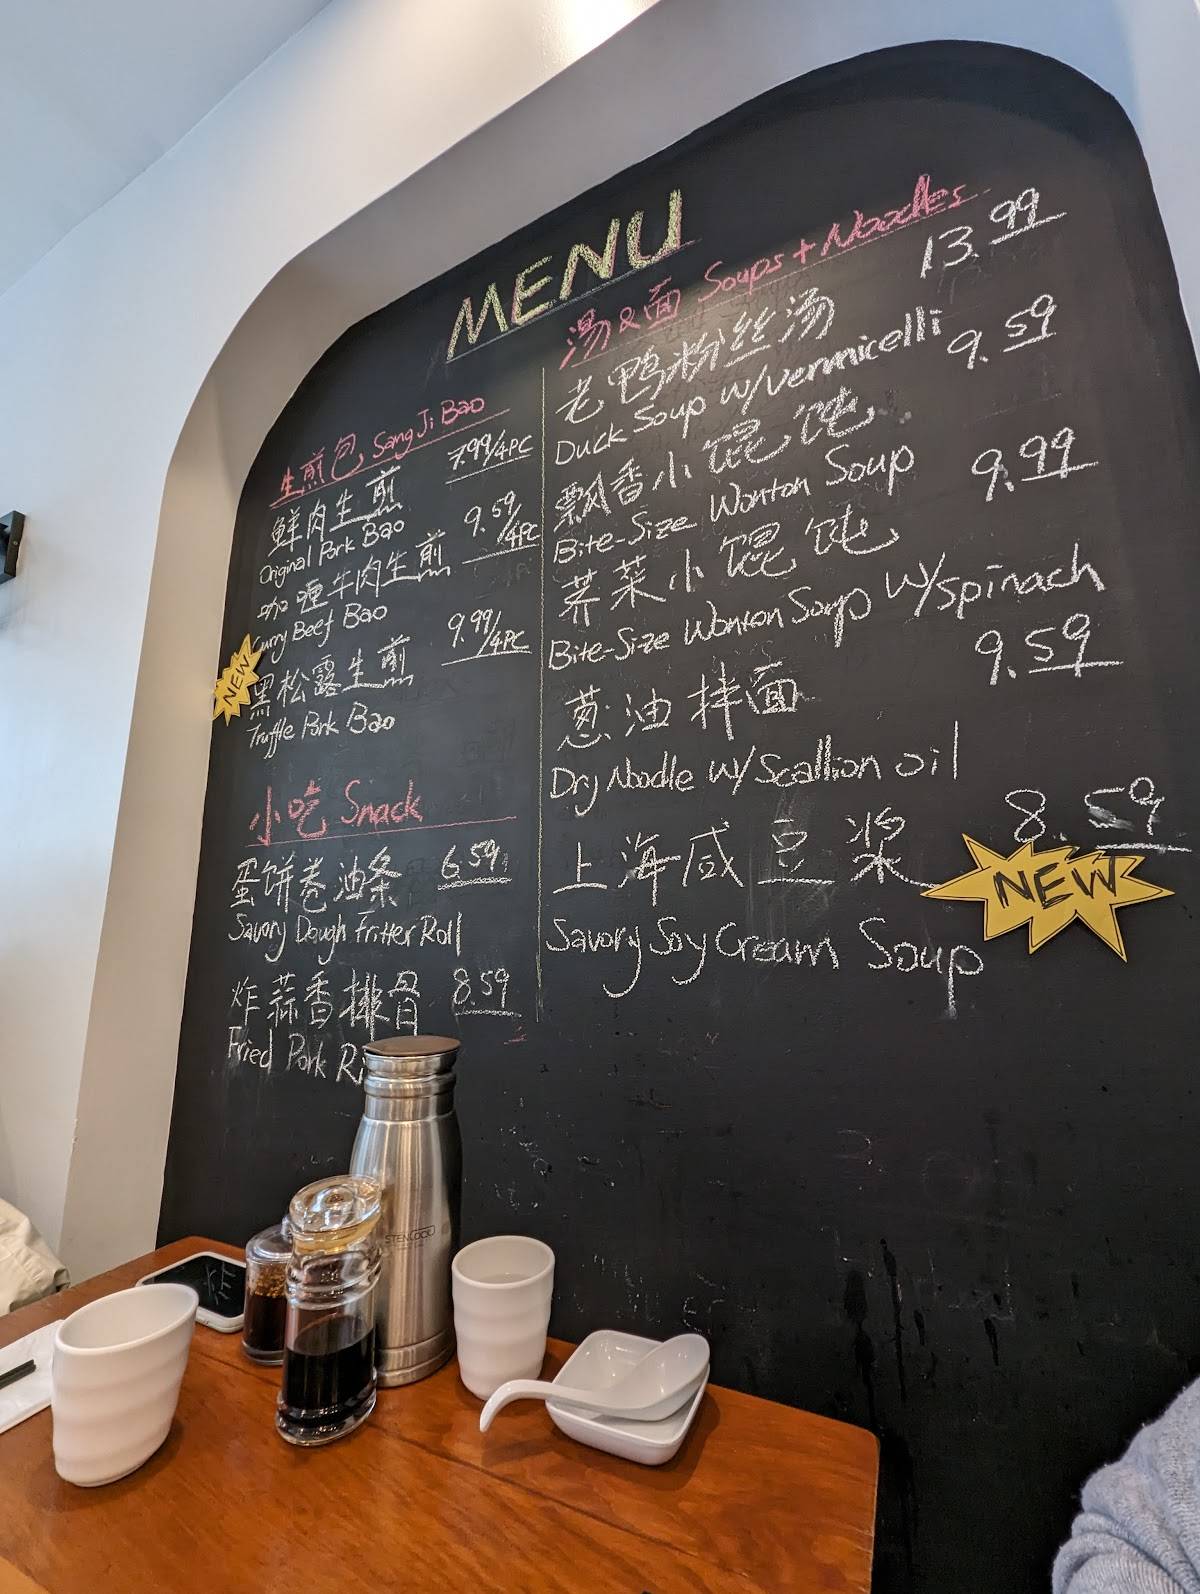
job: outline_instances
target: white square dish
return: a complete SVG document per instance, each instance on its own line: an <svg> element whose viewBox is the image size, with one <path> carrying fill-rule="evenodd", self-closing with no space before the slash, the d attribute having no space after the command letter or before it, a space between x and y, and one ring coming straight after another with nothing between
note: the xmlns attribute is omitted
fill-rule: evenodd
<svg viewBox="0 0 1200 1594"><path fill-rule="evenodd" d="M601 1450L644 1465L663 1465L677 1454L696 1416L708 1383L707 1375L694 1396L676 1412L661 1420L646 1422L596 1416L548 1401L545 1406L556 1426L569 1437ZM605 1390L626 1374L637 1361L661 1342L613 1330L599 1330L591 1334L578 1346L553 1381L578 1390Z"/></svg>

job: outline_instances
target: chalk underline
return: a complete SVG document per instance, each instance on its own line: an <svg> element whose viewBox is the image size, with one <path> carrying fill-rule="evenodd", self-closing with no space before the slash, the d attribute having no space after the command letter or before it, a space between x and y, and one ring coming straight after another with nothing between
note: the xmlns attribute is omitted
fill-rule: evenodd
<svg viewBox="0 0 1200 1594"><path fill-rule="evenodd" d="M301 846L324 843L328 841L366 838L383 835L406 833L413 834L451 828L462 828L515 822L518 816L509 815L495 818L486 818L427 824L423 822L384 828L356 829L329 832L323 836L305 837L285 837L267 842L257 841L259 847L271 847L284 845Z"/></svg>

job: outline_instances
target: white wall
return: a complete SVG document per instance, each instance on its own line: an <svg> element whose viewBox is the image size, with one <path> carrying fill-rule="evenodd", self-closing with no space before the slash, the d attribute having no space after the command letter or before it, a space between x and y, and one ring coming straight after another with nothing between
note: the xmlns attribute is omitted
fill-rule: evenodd
<svg viewBox="0 0 1200 1594"><path fill-rule="evenodd" d="M102 1266L152 1243L171 1098L208 748L209 706L233 512L244 475L267 428L305 371L345 325L595 182L780 81L852 54L927 37L983 37L1042 51L1076 66L1116 95L1139 128L1194 328L1200 308L1200 219L1191 206L1193 152L1199 145L1200 23L1192 0L837 0L456 0L456 5L340 0L160 163L75 233L0 303L0 493L30 514L22 578L0 592L0 680L23 683L20 702L0 694L0 877L6 886L0 933L0 1190L29 1207L78 1271ZM583 60L581 52L637 12L638 19Z"/></svg>

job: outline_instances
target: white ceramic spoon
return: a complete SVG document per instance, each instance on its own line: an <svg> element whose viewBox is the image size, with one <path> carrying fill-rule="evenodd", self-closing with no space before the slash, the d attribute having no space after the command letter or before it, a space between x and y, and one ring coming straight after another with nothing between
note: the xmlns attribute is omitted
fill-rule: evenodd
<svg viewBox="0 0 1200 1594"><path fill-rule="evenodd" d="M543 1380L511 1380L501 1385L488 1399L480 1415L480 1431L486 1433L497 1413L512 1401L533 1398L587 1410L605 1416L650 1422L669 1416L694 1395L709 1370L709 1345L700 1334L688 1333L677 1336L653 1348L613 1384L604 1389L578 1389Z"/></svg>

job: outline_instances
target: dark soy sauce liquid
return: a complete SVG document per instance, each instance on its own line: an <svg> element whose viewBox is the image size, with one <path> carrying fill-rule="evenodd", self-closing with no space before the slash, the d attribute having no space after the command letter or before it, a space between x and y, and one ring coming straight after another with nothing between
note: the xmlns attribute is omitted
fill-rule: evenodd
<svg viewBox="0 0 1200 1594"><path fill-rule="evenodd" d="M277 1361L282 1359L287 1304L285 1295L251 1294L246 1297L243 1331L243 1340L247 1353L257 1358L273 1358Z"/></svg>
<svg viewBox="0 0 1200 1594"><path fill-rule="evenodd" d="M279 1418L281 1428L303 1442L318 1442L323 1438L333 1438L357 1424L371 1409L375 1396L374 1356L375 1326L366 1327L361 1320L334 1316L304 1326L284 1352Z"/></svg>

